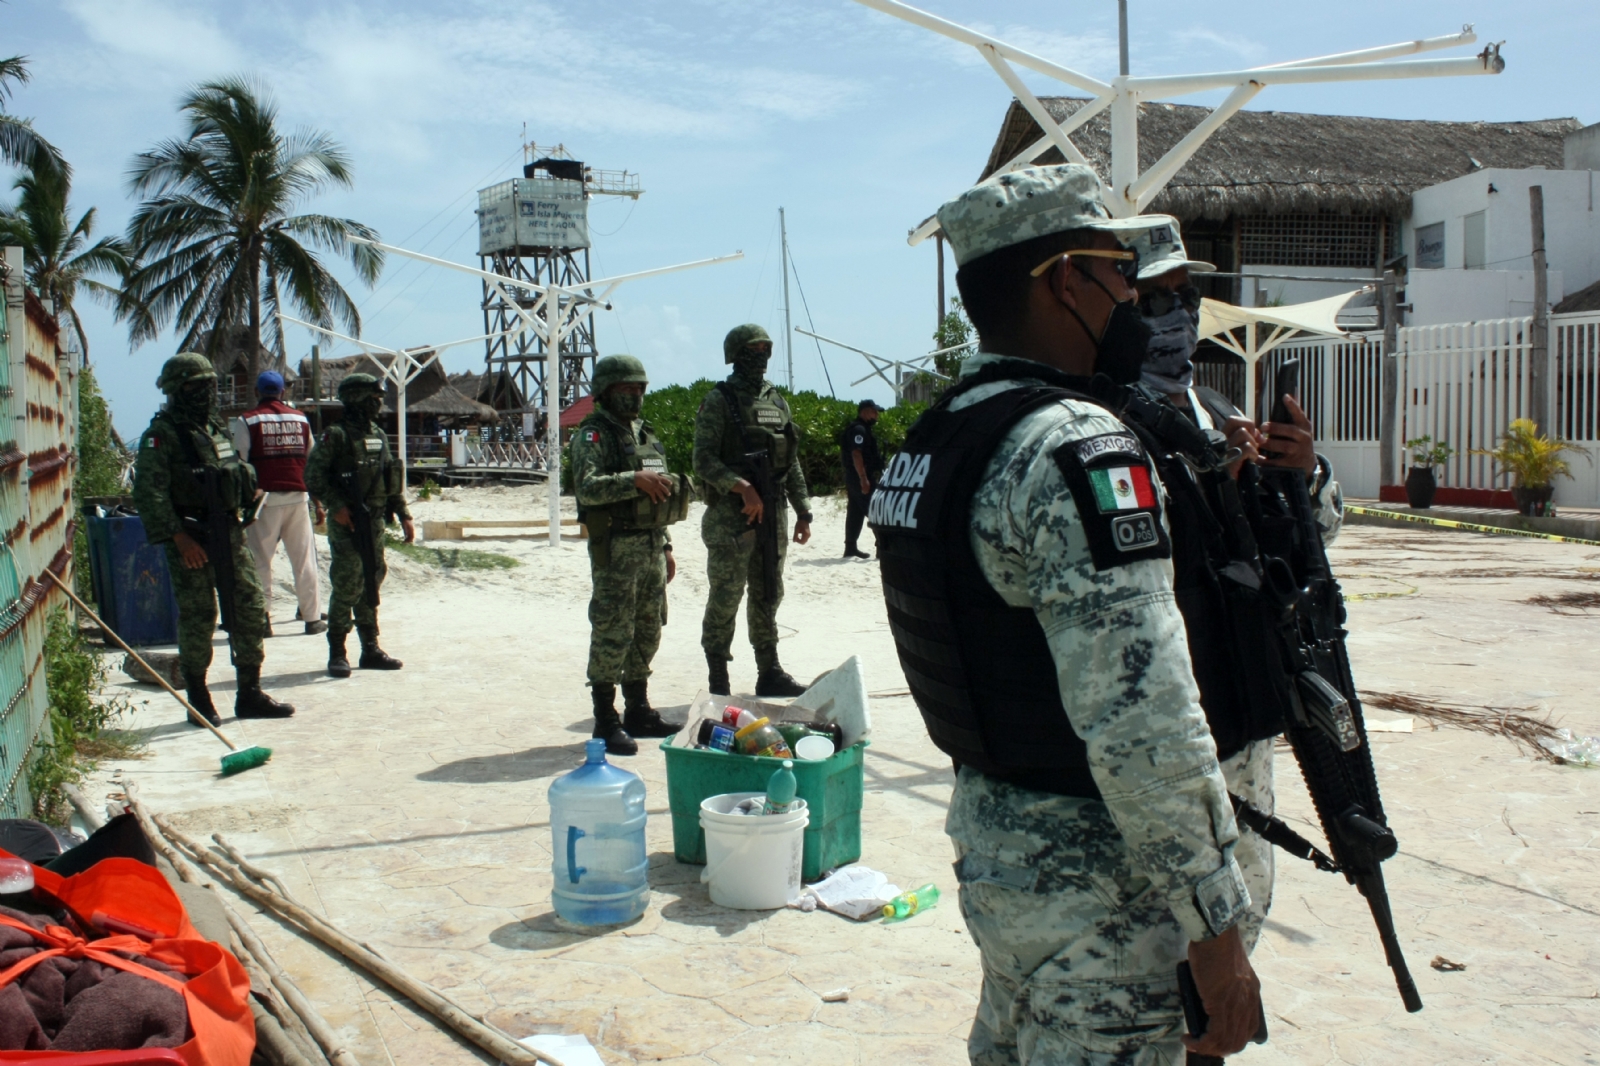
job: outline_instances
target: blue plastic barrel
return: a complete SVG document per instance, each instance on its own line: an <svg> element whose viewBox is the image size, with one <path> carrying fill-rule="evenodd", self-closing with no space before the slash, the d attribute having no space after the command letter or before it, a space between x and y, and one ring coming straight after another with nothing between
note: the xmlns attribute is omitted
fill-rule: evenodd
<svg viewBox="0 0 1600 1066"><path fill-rule="evenodd" d="M638 775L607 763L604 739L590 739L586 744L586 763L553 782L548 791L554 862L553 906L561 918L579 925L608 925L627 922L643 914L648 902L645 787Z"/></svg>
<svg viewBox="0 0 1600 1066"><path fill-rule="evenodd" d="M173 644L177 639L177 608L164 548L148 544L140 517L95 507L86 509L84 515L89 546L91 581L100 616L128 644L138 646Z"/></svg>

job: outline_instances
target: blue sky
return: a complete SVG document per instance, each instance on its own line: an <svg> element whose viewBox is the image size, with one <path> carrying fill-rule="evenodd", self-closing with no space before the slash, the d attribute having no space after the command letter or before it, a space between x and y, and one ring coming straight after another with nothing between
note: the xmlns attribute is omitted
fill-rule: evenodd
<svg viewBox="0 0 1600 1066"><path fill-rule="evenodd" d="M786 207L794 258L817 331L886 355L926 352L936 313L933 245L907 247L906 230L978 176L1011 95L975 52L845 0L758 3L747 0L589 0L585 3L250 0L12 0L0 8L0 53L29 55L35 79L10 104L62 148L76 169L75 207L97 206L103 231L121 229L133 207L123 184L133 154L181 130L175 105L186 89L207 78L236 73L259 78L274 92L285 127L308 125L331 132L350 151L357 184L306 206L373 224L388 241L474 263L476 188L518 174L522 129L541 144L560 142L592 166L640 172L647 193L638 201L599 199L590 210L596 273L620 273L743 250L745 261L624 285L597 324L601 350L639 354L659 384L721 374L720 337L743 320L781 328L776 211ZM1448 33L1474 21L1482 41L1507 40L1502 77L1274 88L1256 97L1256 108L1416 118L1509 120L1569 116L1600 121L1591 43L1600 37L1600 4L1572 2L1517 5L1468 0L1318 4L1221 0L1207 4L1132 0L1133 73L1195 72L1274 62ZM924 7L1105 79L1116 72L1115 2L923 0ZM481 331L475 281L394 259L373 291L349 282L364 315L364 337L393 347L445 341ZM171 338L130 351L125 330L85 300L92 355L124 435L137 434L160 399L152 383ZM823 349L837 394L889 400L888 388L848 384L866 373L859 356ZM829 389L815 344L795 345L796 386ZM452 370L481 366L481 350L455 349L445 359ZM290 332L291 356L307 351L309 335ZM1056 91L1047 78L1024 76L1037 92ZM795 291L797 325L808 320Z"/></svg>

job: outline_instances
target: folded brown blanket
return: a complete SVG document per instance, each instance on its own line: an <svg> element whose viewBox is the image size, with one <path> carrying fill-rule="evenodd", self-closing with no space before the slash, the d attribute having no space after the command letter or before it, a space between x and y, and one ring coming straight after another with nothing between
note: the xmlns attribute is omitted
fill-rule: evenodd
<svg viewBox="0 0 1600 1066"><path fill-rule="evenodd" d="M51 1050L62 1051L127 1050L149 1047L178 1047L190 1038L184 996L152 979L93 960L54 956L41 961L0 990L0 1050ZM49 946L20 930L0 924L0 973ZM153 959L118 951L117 955L182 982L184 975ZM43 918L0 906L0 914L42 930L49 923Z"/></svg>

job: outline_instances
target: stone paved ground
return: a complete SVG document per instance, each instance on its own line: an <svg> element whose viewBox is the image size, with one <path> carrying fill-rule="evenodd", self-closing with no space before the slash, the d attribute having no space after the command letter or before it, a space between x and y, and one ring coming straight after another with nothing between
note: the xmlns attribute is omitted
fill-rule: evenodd
<svg viewBox="0 0 1600 1066"><path fill-rule="evenodd" d="M937 910L898 926L856 925L826 914L730 912L710 905L695 868L674 862L662 756L653 746L628 763L649 786L652 903L640 923L598 935L564 929L551 913L547 785L579 761L589 711L582 683L586 573L581 546L507 539L480 544L524 559L516 571L440 571L401 561L384 596L385 645L408 663L404 672L334 682L322 676L323 641L289 634L270 642L266 672L274 692L299 704L300 715L285 723L227 723L230 735L277 750L268 766L227 780L215 777L220 745L180 723L168 698L139 688L138 725L154 726L149 758L103 767L90 794L108 793L118 772L137 778L150 804L199 837L219 830L337 924L512 1032L582 1031L611 1063L961 1063L980 973L952 894ZM1385 865L1402 940L1428 1009L1404 1014L1360 898L1340 880L1283 857L1273 915L1258 954L1273 1040L1236 1060L1263 1063L1593 1063L1600 1026L1600 773L1539 762L1500 737L1426 726L1411 734L1375 734L1375 756L1403 853ZM1335 561L1352 595L1352 651L1361 688L1552 712L1579 733L1600 733L1593 611L1527 604L1532 595L1600 590L1600 548L1355 526L1339 540ZM894 661L872 564L839 561L841 514L825 502L816 541L791 555L783 653L794 674L810 677L858 653L875 699L875 740L868 753L862 859L905 887L928 881L953 889L942 819L951 784L946 762L925 738ZM255 926L367 1065L470 1062L476 1054L317 948L263 916ZM703 556L693 520L678 537L681 571L653 691L660 705L684 704L703 681L697 614L704 597ZM527 491L467 490L418 507L429 518L542 513ZM1290 756L1278 763L1282 812L1303 822L1311 815ZM292 599L279 595L279 632L292 634ZM741 651L735 686L754 683L749 653ZM1464 973L1429 969L1435 954L1466 963ZM213 668L220 706L232 688L228 671ZM849 987L848 1002L822 1003L820 994Z"/></svg>

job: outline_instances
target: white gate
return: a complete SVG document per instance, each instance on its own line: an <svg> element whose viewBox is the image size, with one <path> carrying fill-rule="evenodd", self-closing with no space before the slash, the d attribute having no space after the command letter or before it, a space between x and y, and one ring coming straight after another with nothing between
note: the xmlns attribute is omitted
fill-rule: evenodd
<svg viewBox="0 0 1600 1066"><path fill-rule="evenodd" d="M1285 342L1262 359L1261 380L1288 360L1300 361L1301 401L1312 424L1317 451L1328 458L1346 496L1375 499L1379 493L1379 434L1381 415L1382 334L1356 334L1346 338L1323 337Z"/></svg>

